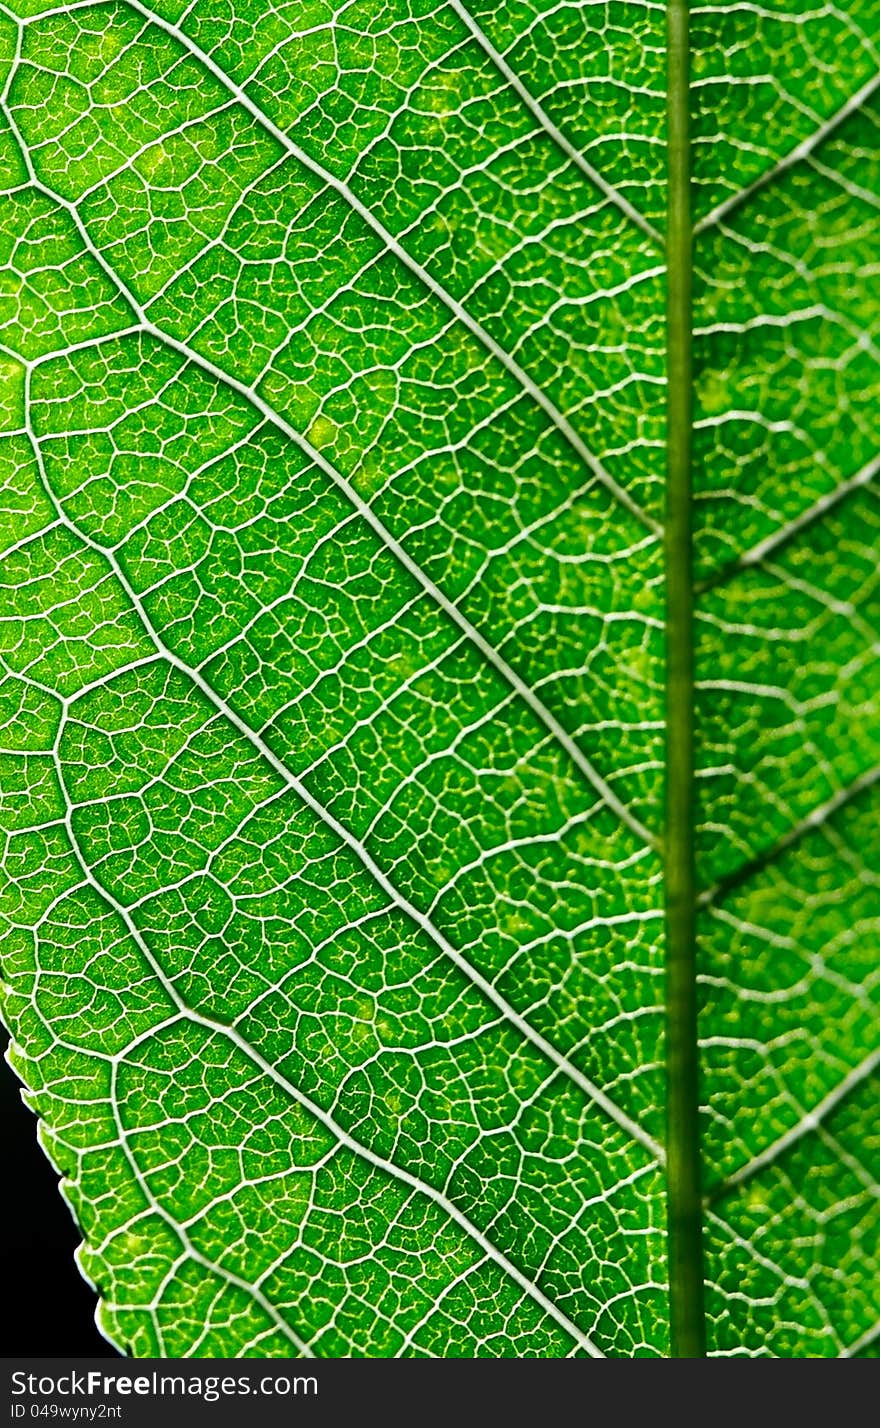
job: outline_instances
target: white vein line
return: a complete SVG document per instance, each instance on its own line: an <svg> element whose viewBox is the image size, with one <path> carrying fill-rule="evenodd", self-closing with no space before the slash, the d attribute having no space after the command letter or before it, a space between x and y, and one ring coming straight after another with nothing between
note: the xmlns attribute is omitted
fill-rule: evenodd
<svg viewBox="0 0 880 1428"><path fill-rule="evenodd" d="M83 245L129 305L144 331L244 398L260 414L293 442L310 461L327 475L403 567L527 705L542 725L552 734L574 764L618 818L646 845L656 850L660 840L627 807L540 698L458 608L422 570L345 477L329 461L261 397L259 393L153 323L128 288L90 238L75 204L61 197L37 177L12 115L7 111L7 118L27 164L33 187L60 206L71 216ZM119 333L107 333L103 338L84 344L115 340ZM34 368L52 357L45 357L29 365Z"/></svg>
<svg viewBox="0 0 880 1428"><path fill-rule="evenodd" d="M623 507L655 534L660 534L660 526L615 480L585 444L568 419L519 364L464 307L422 265L417 262L344 181L338 179L298 145L264 113L260 107L189 36L138 0L122 0L125 4L181 45L231 93L261 128L325 185L337 193L405 267L440 301L508 372L543 411L583 462Z"/></svg>
<svg viewBox="0 0 880 1428"><path fill-rule="evenodd" d="M305 1357L313 1357L308 1347L259 1288L219 1263L202 1254L192 1243L183 1226L156 1200L128 1144L128 1132L121 1122L116 1086L117 1070L123 1054L105 1058L110 1062L111 1081L109 1098L120 1148L129 1164L136 1182L151 1208L170 1228L188 1257L211 1273L240 1289L255 1301L290 1343ZM51 753L65 808L64 824L73 854L82 871L85 881L121 918L154 972L178 1013L150 1028L150 1036L182 1017L194 1018L194 1014L184 1004L141 939L136 936L123 908L119 906L93 874L82 854L72 826L73 807L68 798L59 752L59 744L66 722L66 715L60 718ZM40 1017L54 1044L63 1044L56 1030ZM48 1158L63 1177L64 1172L47 1149ZM98 1286L93 1285L100 1298L105 1297ZM136 1041L144 1039L143 1033Z"/></svg>
<svg viewBox="0 0 880 1428"><path fill-rule="evenodd" d="M751 876L759 872L777 859L802 837L824 825L837 811L880 780L880 765L855 778L852 783L815 808L799 822L786 832L776 843L721 879L717 883L701 892L697 900L698 907L704 908Z"/></svg>
<svg viewBox="0 0 880 1428"><path fill-rule="evenodd" d="M846 499L854 491L871 484L880 470L880 455L867 463L854 475L841 483L832 491L822 496L799 515L736 558L723 566L719 571L696 584L695 593L700 594L733 577L740 571L762 563L769 555Z"/></svg>
<svg viewBox="0 0 880 1428"><path fill-rule="evenodd" d="M631 812L544 703L461 611L423 571L343 475L314 447L251 388L233 378L146 319L145 330L245 398L270 422L301 449L306 456L332 480L404 568L527 705L535 716L554 737L606 804L643 843L656 850L658 846L658 837Z"/></svg>
<svg viewBox="0 0 880 1428"><path fill-rule="evenodd" d="M397 889L371 855L347 827L335 818L261 738L236 713L201 675L166 647L152 626L135 592L125 579L120 567L116 566L115 573L160 654L199 689L217 712L251 743L284 782L354 854L392 903L409 917L518 1031L604 1111L618 1126L632 1136L659 1162L663 1157L663 1150L641 1127L615 1105L608 1096L526 1021L522 1016L434 925L426 915Z"/></svg>
<svg viewBox="0 0 880 1428"><path fill-rule="evenodd" d="M474 38L532 115L567 158L576 165L583 175L612 202L661 249L666 250L663 237L620 191L607 181L603 176L568 139L552 120L540 102L534 97L460 0L447 0L447 4L455 12Z"/></svg>
<svg viewBox="0 0 880 1428"><path fill-rule="evenodd" d="M822 1123L851 1091L871 1077L880 1065L880 1047L847 1074L836 1087L823 1098L812 1111L805 1113L799 1121L769 1146L730 1176L710 1189L706 1198L708 1203L715 1204L743 1183L780 1158L788 1149L819 1128Z"/></svg>
<svg viewBox="0 0 880 1428"><path fill-rule="evenodd" d="M308 440L269 405L257 392L152 322L139 302L90 237L75 203L65 199L39 178L14 118L5 101L20 57L16 53L3 95L4 111L25 163L32 186L68 212L86 249L130 307L142 329L212 376L215 380L237 392L301 450L309 460L328 476L399 562L524 701L614 813L648 846L657 851L660 840L629 810L545 704L457 607L416 563L351 484ZM132 0L146 18L152 13ZM103 340L112 340L120 334L110 333ZM16 36L20 47L23 23Z"/></svg>
<svg viewBox="0 0 880 1428"><path fill-rule="evenodd" d="M308 458L332 480L404 568L528 706L534 715L555 738L606 804L647 846L657 849L659 839L626 806L543 702L458 608L422 570L344 476L314 447L251 388L241 383L145 318L144 330L219 381L230 387L250 402L261 415L298 446Z"/></svg>
<svg viewBox="0 0 880 1428"><path fill-rule="evenodd" d="M588 1336L572 1321L441 1191L404 1169L378 1155L351 1135L327 1112L290 1081L233 1027L214 1021L185 1003L128 911L95 876L80 849L72 825L72 807L66 793L58 750L62 719L53 752L67 810L65 821L73 852L89 885L115 911L172 1003L182 1015L211 1034L224 1037L292 1099L320 1123L350 1152L433 1202L450 1218L552 1318L579 1344L595 1358L605 1357ZM185 1231L155 1200L127 1144L129 1131L119 1123L116 1098L113 1099L114 1112L120 1132L120 1144L144 1192L172 1227L183 1245L189 1247ZM266 1307L274 1322L287 1325L278 1312L256 1286L240 1279L240 1285ZM286 1325L286 1335L306 1352L303 1342ZM225 1276L230 1272L208 1260L207 1265ZM115 1065L126 1053L113 1058Z"/></svg>
<svg viewBox="0 0 880 1428"><path fill-rule="evenodd" d="M821 1321L819 1336L825 1340L831 1340L838 1351L842 1349L841 1341L825 1303L817 1291L809 1268L799 1275L783 1263L786 1245L781 1245L782 1255L778 1260L756 1242L755 1237L744 1236L723 1219L709 1210L705 1218L721 1233L737 1252L745 1253L751 1261L773 1276L778 1285L777 1293L753 1292L737 1283L727 1288L716 1280L716 1285L730 1305L753 1302L763 1306L778 1304L778 1292L795 1287L810 1297ZM748 1347L743 1346L748 1357L756 1357ZM721 1351L714 1351L710 1357L721 1357Z"/></svg>
<svg viewBox="0 0 880 1428"><path fill-rule="evenodd" d="M751 183L726 199L698 222L693 229L696 236L721 222L733 211L751 199L755 194L774 182L801 161L807 158L874 94L880 85L880 72L871 78L822 125L775 164Z"/></svg>
<svg viewBox="0 0 880 1428"><path fill-rule="evenodd" d="M129 1130L123 1125L119 1110L117 1084L119 1061L114 1059L111 1068L109 1095L113 1116L117 1129L119 1146L137 1185L151 1209L169 1228L184 1250L186 1257L220 1279L234 1286L256 1302L283 1337L294 1346L303 1358L314 1358L313 1352L256 1284L249 1282L221 1263L208 1258L196 1248L183 1226L157 1200L129 1144ZM184 1015L193 1015L184 1008Z"/></svg>
<svg viewBox="0 0 880 1428"><path fill-rule="evenodd" d="M590 1098L610 1119L646 1149L658 1163L664 1163L664 1149L570 1061L528 1023L439 930L428 917L396 888L359 840L320 803L301 780L274 753L268 744L230 707L197 670L191 667L164 644L136 591L129 582L115 554L90 538L67 516L46 475L39 441L32 427L30 415L32 401L30 391L32 371L28 370L24 395L28 430L44 491L62 523L78 540L104 558L160 656L192 682L220 715L240 733L309 808L350 849L393 904L408 916L524 1037Z"/></svg>
<svg viewBox="0 0 880 1428"><path fill-rule="evenodd" d="M841 1358L852 1358L875 1342L880 1336L880 1319L856 1340L842 1351L837 1357Z"/></svg>
<svg viewBox="0 0 880 1428"><path fill-rule="evenodd" d="M593 1082L528 1024L417 908L401 895L355 837L312 796L304 784L277 758L266 743L222 699L205 680L164 645L137 594L128 581L114 554L86 536L68 517L46 476L40 445L30 423L30 383L35 363L27 366L26 389L27 431L34 448L41 481L60 522L85 544L104 557L133 606L157 651L200 688L216 709L242 733L298 795L348 845L387 894L432 940L522 1033L616 1123L644 1147L659 1164L665 1161L663 1148L617 1106ZM473 631L471 638L499 672L507 668L485 640L427 578L377 521L347 482L258 396L175 341L146 320L139 305L91 242L74 206L60 199L34 176L34 185L70 211L84 244L132 307L147 331L242 394L308 454L351 498L406 566L466 633ZM610 806L653 847L656 841L607 788ZM560 732L597 792L607 787L560 726ZM521 691L533 710L538 702L512 669L509 676L514 688ZM15 138L21 144L20 134L11 120Z"/></svg>

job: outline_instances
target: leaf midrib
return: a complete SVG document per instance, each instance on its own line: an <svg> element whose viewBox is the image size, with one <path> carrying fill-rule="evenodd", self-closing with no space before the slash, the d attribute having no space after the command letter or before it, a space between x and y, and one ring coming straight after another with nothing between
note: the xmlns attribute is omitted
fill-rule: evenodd
<svg viewBox="0 0 880 1428"><path fill-rule="evenodd" d="M666 768L664 857L666 921L665 954L666 987L665 1012L667 1196L667 1243L670 1298L670 1352L673 1357L702 1358L706 1348L703 1269L696 958L696 887L694 837L694 613L692 533L692 442L693 420L691 171L690 162L689 5L686 0L670 0L667 9L667 458L665 541L666 605Z"/></svg>
<svg viewBox="0 0 880 1428"><path fill-rule="evenodd" d="M126 0L126 4L143 15L145 19L164 29L176 40L187 48L209 69L216 75L233 94L235 99L239 100L270 133L284 145L285 149L296 157L305 167L309 168L346 198L372 228L381 235L393 252L424 282L426 286L438 296L483 344L518 380L525 378L527 384L526 388L559 428L566 435L565 427L560 423L566 423L567 419L551 404L547 405L543 394L505 351L496 344L492 345L494 341L478 324L474 324L463 307L460 313L445 290L411 259L402 247L398 253L394 240L372 217L367 210L361 207L346 185L341 185L318 166L314 165L308 156L291 144L281 130L276 131L269 121L253 106L244 92L237 89L223 72L214 66L212 61L190 42L187 36L181 31L165 22L137 0ZM749 198L752 194L765 186L794 163L808 156L829 133L872 94L880 83L880 79L876 78L867 84L843 106L840 111L817 132L799 146L770 170L746 188L737 193L698 223L694 231L700 232L714 223L722 222L727 213ZM261 406L260 400L250 388L238 383L226 373L208 363L184 344L178 343L153 324L141 317L139 330L150 333L162 342L178 351L189 360L209 372L219 380L238 391L261 410L266 418L282 430L305 451L308 456L339 484L343 479L321 458L320 453L313 450L293 429L288 427L268 406ZM136 313L140 311L125 290L117 275L112 271L88 240L88 236L82 227L75 206L68 204L33 176L34 185L74 214L79 229L88 249L99 262L102 268L132 304L132 308ZM675 286L675 268L686 269L690 274L690 226L689 221L687 227L688 236L686 248L681 238L682 229L677 237L674 232L670 239L670 286ZM766 543L762 542L753 552L749 552L719 574L717 581L714 577L710 583L715 584L733 574L746 563L755 563L767 553L764 547ZM823 514L828 505L828 500L817 503L815 510L806 513L805 517L792 524L791 529L786 531L780 536L771 539L774 547L817 516ZM865 471L859 473L841 486L839 492L832 493L832 500L843 497L853 486L871 479L876 470L876 462L868 475ZM144 620L152 638L156 639L157 647L164 656L168 658L192 678L198 679L197 673L180 661L162 646L146 620ZM686 644L691 640L690 623L688 625L688 633L683 637L683 626L676 627L676 622L671 620L670 625L669 641L672 646ZM677 0L673 0L667 7L667 12L672 23L680 23L683 15L686 24L688 6ZM616 489L616 483L611 482L611 478L606 478L607 472L599 476L629 510L633 510L633 505L626 492ZM480 33L457 0L451 0L452 6L469 27L476 38L480 39ZM429 591L451 617L455 619L455 607L448 602L439 590L435 588ZM602 181L600 176L587 173L602 191L610 190L606 195L619 202L620 196ZM585 463L598 475L593 463L597 460L591 454L578 451ZM690 391L690 384L677 384L670 379L670 391ZM497 667L498 656L488 647L482 653ZM67 519L62 511L60 518L64 524L68 525L82 539L91 544ZM678 555L668 562L668 566L680 565L682 548L680 541ZM670 369L674 364L673 350L678 339L671 336L670 345ZM218 708L227 718L233 714L229 711L221 699ZM692 1150L696 1151L696 1160L699 1164L698 1143L693 1136L690 1142ZM645 230L645 221L639 222L639 214L629 214L645 231L649 231L650 225ZM466 632L469 638L479 637L478 632L469 626ZM211 1025L213 1030L226 1032L228 1028L211 1024L206 1020L206 1025ZM247 726L242 724L242 730L252 741L254 736ZM205 685L205 692L211 695L215 703L219 696L215 696L209 685ZM416 566L413 572L423 585L425 580ZM105 558L108 554L106 548L95 545L95 549L99 550ZM543 112L534 108L535 100L529 105L539 118ZM390 535L381 528L382 538L390 543ZM688 326L685 341L689 347L691 330ZM673 698L668 706L672 712L676 709L676 702ZM644 514L637 506L634 513L644 520ZM532 695L524 684L523 689L516 692ZM530 97L524 91L520 96L528 103ZM83 7L75 4L64 9L66 11ZM27 21L16 20L20 27L20 33ZM127 590L127 594L137 603L134 592ZM675 208L676 198L671 194L671 208ZM670 716L670 722L675 724L676 718L674 711ZM745 1167L742 1173L755 1173L749 1167ZM356 505L356 495L352 491L350 497ZM670 87L671 98L676 87L674 83ZM113 899L102 889L103 894L112 903ZM746 874L752 870L752 865L748 864ZM193 1015L190 1009L185 1008L186 1014ZM82 343L83 346L91 346L95 343ZM597 1352L594 1347L590 1345L590 1352ZM84 0L85 5L91 4L91 0ZM22 152L26 155L25 147L21 144ZM110 334L108 340L119 335ZM326 818L326 814L322 809L321 816ZM792 837L788 837L786 842L792 841ZM521 88L515 84L518 93ZM690 428L690 419L688 419L688 431ZM685 94L688 89L685 82ZM50 498L55 498L50 491ZM31 368L39 364L33 363ZM688 571L690 566L688 555ZM624 816L624 822L629 820ZM807 1122L811 1117L805 1117ZM572 757L578 762L573 753ZM582 171L586 173L581 164ZM642 833L647 832L641 828ZM254 1054L249 1050L248 1054Z"/></svg>

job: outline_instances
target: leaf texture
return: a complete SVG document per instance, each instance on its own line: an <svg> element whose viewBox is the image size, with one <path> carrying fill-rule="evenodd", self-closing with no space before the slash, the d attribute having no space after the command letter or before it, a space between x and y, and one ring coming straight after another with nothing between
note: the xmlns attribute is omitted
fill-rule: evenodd
<svg viewBox="0 0 880 1428"><path fill-rule="evenodd" d="M129 1L3 8L3 263L3 965L14 1061L84 1237L80 1258L108 1338L133 1355L636 1357L670 1352L664 1160L664 498L666 451L666 9L657 3L378 4ZM696 845L708 1350L780 1357L873 1355L879 1318L878 1138L877 604L878 171L874 0L793 12L774 1L692 8Z"/></svg>

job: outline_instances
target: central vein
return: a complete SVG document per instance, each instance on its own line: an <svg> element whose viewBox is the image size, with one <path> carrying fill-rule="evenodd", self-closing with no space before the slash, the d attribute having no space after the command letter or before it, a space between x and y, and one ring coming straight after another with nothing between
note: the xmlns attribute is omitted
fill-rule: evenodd
<svg viewBox="0 0 880 1428"><path fill-rule="evenodd" d="M670 1287L671 1351L673 1357L702 1357L705 1353L699 1139L693 814L693 596L691 523L692 333L691 306L692 232L690 210L689 95L689 29L687 0L669 0L667 7L667 144L668 166L667 247L668 277L667 316L667 467L665 548L667 641L666 668L667 705L665 882L666 888L666 1054L667 1076L668 1244Z"/></svg>

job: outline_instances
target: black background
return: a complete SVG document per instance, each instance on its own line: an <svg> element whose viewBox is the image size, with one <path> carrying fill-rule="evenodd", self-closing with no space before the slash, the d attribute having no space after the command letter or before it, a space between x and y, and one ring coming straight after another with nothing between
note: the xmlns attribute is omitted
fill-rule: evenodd
<svg viewBox="0 0 880 1428"><path fill-rule="evenodd" d="M72 1258L80 1236L58 1189L58 1176L36 1141L36 1118L20 1099L20 1083L5 1061L0 1064L0 1109L2 1116L3 1173L0 1177L0 1273L4 1303L3 1354L28 1356L107 1357L114 1353L93 1323L97 1297L82 1278Z"/></svg>

